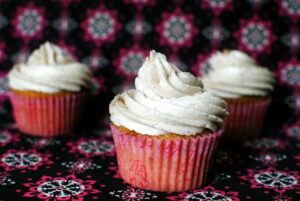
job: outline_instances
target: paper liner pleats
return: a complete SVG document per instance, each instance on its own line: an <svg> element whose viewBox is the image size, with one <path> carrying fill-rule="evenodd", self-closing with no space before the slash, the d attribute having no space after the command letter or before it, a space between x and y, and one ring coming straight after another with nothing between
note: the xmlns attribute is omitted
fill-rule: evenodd
<svg viewBox="0 0 300 201"><path fill-rule="evenodd" d="M72 134L79 121L79 118L81 114L87 97L87 93L79 93L58 95L30 96L10 92L9 95L13 108L13 112L16 122L18 126L19 130L25 133L36 136L49 137L68 134Z"/></svg>
<svg viewBox="0 0 300 201"><path fill-rule="evenodd" d="M222 132L222 131L205 135L192 137L162 138L153 136L139 135L130 135L112 125L111 127L115 144L119 169L121 175L126 182L136 187L153 191L172 192L179 192L199 188L206 182L212 166L214 157Z"/></svg>
<svg viewBox="0 0 300 201"><path fill-rule="evenodd" d="M268 108L271 102L271 99L265 99L267 100L248 102L244 102L237 100L233 100L227 101L228 105L229 116L225 120L225 129L224 134L225 140L229 140L240 141L245 139L257 137L262 129L265 120L265 116Z"/></svg>

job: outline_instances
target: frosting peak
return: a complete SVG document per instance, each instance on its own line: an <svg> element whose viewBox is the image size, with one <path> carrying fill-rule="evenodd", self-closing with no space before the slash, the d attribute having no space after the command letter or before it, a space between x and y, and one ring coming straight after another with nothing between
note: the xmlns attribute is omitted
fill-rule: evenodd
<svg viewBox="0 0 300 201"><path fill-rule="evenodd" d="M210 91L221 97L226 98L236 98L244 96L268 96L273 89L273 85L275 80L271 72L267 69L263 67L258 66L253 59L246 54L236 50L234 50L227 52L217 52L210 58L209 62L211 66L211 69L202 79L205 89Z"/></svg>
<svg viewBox="0 0 300 201"><path fill-rule="evenodd" d="M148 56L139 71L138 76L135 80L135 85L136 89L144 93L149 96L164 98L176 97L180 97L186 95L191 95L198 92L202 91L202 82L196 78L191 74L187 72L181 72L177 67L172 64L168 63L166 56L160 53L157 53L153 50L151 50L149 58Z"/></svg>
<svg viewBox="0 0 300 201"><path fill-rule="evenodd" d="M49 42L46 42L46 43L40 46L39 49L35 50L28 59L27 64L30 65L51 65L66 64L73 63L74 61L69 54L59 47Z"/></svg>
<svg viewBox="0 0 300 201"><path fill-rule="evenodd" d="M196 78L191 74L186 72L182 72L175 66L169 63L164 55L151 51L139 71L135 83L136 88L122 93L116 96L110 105L111 121L118 126L123 126L129 129L137 132L141 134L156 135L161 135L169 133L173 133L181 135L194 135L208 129L214 131L220 128L223 122L223 118L227 115L226 104L224 101L208 92L203 92L201 81Z"/></svg>
<svg viewBox="0 0 300 201"><path fill-rule="evenodd" d="M8 76L9 80L9 85L12 89L19 90L26 90L47 93L55 93L63 91L79 92L84 88L89 88L91 80L91 72L87 66L72 59L70 55L59 47L53 44L47 42L42 45L36 50L31 55L26 63L16 64L10 72Z"/></svg>
<svg viewBox="0 0 300 201"><path fill-rule="evenodd" d="M217 68L221 68L225 66L235 66L242 67L255 66L256 64L254 60L248 55L240 51L236 50L225 50L222 52L217 52L210 58L209 62L211 66L213 69Z"/></svg>

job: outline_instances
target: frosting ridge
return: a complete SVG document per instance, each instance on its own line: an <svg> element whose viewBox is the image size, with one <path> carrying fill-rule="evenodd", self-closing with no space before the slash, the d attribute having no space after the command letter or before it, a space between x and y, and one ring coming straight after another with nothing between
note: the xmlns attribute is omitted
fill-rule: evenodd
<svg viewBox="0 0 300 201"><path fill-rule="evenodd" d="M111 121L118 126L122 126L142 134L155 135L161 135L169 133L173 133L181 135L194 135L208 129L214 131L220 128L223 123L223 119L227 114L225 101L224 101L208 92L204 92L201 81L189 73L180 71L177 67L169 63L164 55L151 51L139 71L135 81L135 88L124 92L116 96L110 105Z"/></svg>
<svg viewBox="0 0 300 201"><path fill-rule="evenodd" d="M46 42L31 54L26 63L16 64L10 72L8 76L9 80L9 85L12 89L19 90L25 90L41 92L48 93L54 93L63 91L67 91L78 92L84 88L89 88L90 83L91 79L91 73L88 67L81 63L77 62L67 53L59 47L53 44Z"/></svg>
<svg viewBox="0 0 300 201"><path fill-rule="evenodd" d="M209 62L211 66L211 70L207 74L203 76L202 80L204 84L204 88L223 98L236 98L244 96L267 96L272 92L275 80L271 72L267 69L263 67L258 66L254 61L254 60L244 53L236 50L233 50L228 52L217 52L210 58Z"/></svg>

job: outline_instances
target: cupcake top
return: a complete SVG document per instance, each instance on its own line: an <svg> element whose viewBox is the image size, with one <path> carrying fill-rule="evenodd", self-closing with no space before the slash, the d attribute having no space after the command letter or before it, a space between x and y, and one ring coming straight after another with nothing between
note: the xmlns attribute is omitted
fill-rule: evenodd
<svg viewBox="0 0 300 201"><path fill-rule="evenodd" d="M182 135L195 135L202 132L206 129L213 131L218 130L223 123L223 119L227 114L225 101L215 96L208 92L204 92L201 81L196 78L191 74L186 72L182 72L176 67L168 62L164 55L153 51L151 51L139 71L135 83L135 88L124 92L116 96L110 104L111 121L118 126L123 126L130 130L134 131L141 134L154 135L161 135L171 133Z"/></svg>
<svg viewBox="0 0 300 201"><path fill-rule="evenodd" d="M26 63L16 64L10 72L8 76L9 80L9 85L11 89L18 90L22 90L39 92L48 93L55 93L65 91L74 92L78 92L84 89L90 87L91 77L91 73L88 67L81 63L77 62L66 52L59 47L53 44L46 42L31 54Z"/></svg>
<svg viewBox="0 0 300 201"><path fill-rule="evenodd" d="M273 89L273 87L275 80L271 72L267 69L263 67L258 66L255 61L246 54L242 52L235 50L230 51L217 52L210 58L209 62L211 66L211 70L207 74L203 76L202 80L204 84L204 88L209 91L221 97L226 98L234 98L254 96L265 97L269 95Z"/></svg>

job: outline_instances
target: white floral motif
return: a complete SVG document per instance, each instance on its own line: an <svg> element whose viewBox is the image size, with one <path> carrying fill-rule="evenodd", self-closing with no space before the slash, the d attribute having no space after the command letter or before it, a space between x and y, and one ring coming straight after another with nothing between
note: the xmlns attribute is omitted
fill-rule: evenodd
<svg viewBox="0 0 300 201"><path fill-rule="evenodd" d="M260 173L254 175L254 178L257 183L271 187L282 188L289 187L297 184L297 178L296 178L293 176L289 175L285 175L279 172L275 172L268 171Z"/></svg>
<svg viewBox="0 0 300 201"><path fill-rule="evenodd" d="M115 23L114 19L107 13L106 13L99 12L95 14L93 18L90 19L89 27L88 28L88 32L95 38L106 38L113 33L114 30L113 30Z"/></svg>
<svg viewBox="0 0 300 201"><path fill-rule="evenodd" d="M172 16L169 20L164 23L164 31L163 33L166 38L172 43L180 43L178 44L185 42L186 39L189 38L191 29L191 25L186 20L183 16Z"/></svg>
<svg viewBox="0 0 300 201"><path fill-rule="evenodd" d="M151 200L159 198L157 196L157 195L150 193L150 192L139 189L133 188L129 188L125 190L120 190L112 191L109 193L110 195L120 199L124 201L136 201Z"/></svg>
<svg viewBox="0 0 300 201"><path fill-rule="evenodd" d="M300 1L290 0L282 0L281 3L282 8L287 11L290 15L300 15Z"/></svg>
<svg viewBox="0 0 300 201"><path fill-rule="evenodd" d="M4 186L11 185L15 184L15 181L11 179L9 174L4 172L0 172L0 186Z"/></svg>
<svg viewBox="0 0 300 201"><path fill-rule="evenodd" d="M232 201L232 199L231 198L216 192L208 191L202 191L195 194L190 194L185 197L184 201L195 201L193 200L202 201L208 201L206 200L215 201Z"/></svg>
<svg viewBox="0 0 300 201"><path fill-rule="evenodd" d="M54 197L65 198L71 195L77 195L85 191L85 186L75 181L69 180L70 181L62 180L56 180L54 181L47 181L43 183L39 184L41 185L37 187L37 191L42 193L49 197Z"/></svg>
<svg viewBox="0 0 300 201"><path fill-rule="evenodd" d="M258 50L262 49L267 45L268 41L269 34L265 27L261 24L254 23L250 23L248 26L244 27L244 28L242 31L242 40L245 45L250 49L254 50Z"/></svg>
<svg viewBox="0 0 300 201"><path fill-rule="evenodd" d="M133 20L135 21L130 21L129 23L125 25L125 29L130 33L132 34L139 35L145 34L151 31L152 28L150 24L145 21L141 20Z"/></svg>
<svg viewBox="0 0 300 201"><path fill-rule="evenodd" d="M2 156L1 160L4 164L8 166L14 167L16 166L20 168L24 168L30 166L34 166L38 164L42 161L42 158L36 154L23 152L18 152L14 153L9 153L3 157Z"/></svg>
<svg viewBox="0 0 300 201"><path fill-rule="evenodd" d="M53 21L52 26L56 29L60 31L64 31L65 32L73 30L77 27L77 23L73 19L66 17L61 17L63 18L59 18Z"/></svg>
<svg viewBox="0 0 300 201"><path fill-rule="evenodd" d="M87 140L89 141L84 141L78 145L78 149L84 153L89 154L95 154L95 155L99 154L103 154L103 153L112 151L114 147L112 143L105 142L101 142L96 140Z"/></svg>
<svg viewBox="0 0 300 201"><path fill-rule="evenodd" d="M70 169L73 172L78 173L82 173L86 171L87 170L91 170L100 169L101 167L101 166L95 163L89 159L80 159L76 161L62 162L61 165L66 167Z"/></svg>
<svg viewBox="0 0 300 201"><path fill-rule="evenodd" d="M282 72L282 79L286 81L288 84L293 85L300 85L300 66L298 65L294 65L290 64L285 67L285 68Z"/></svg>
<svg viewBox="0 0 300 201"><path fill-rule="evenodd" d="M26 35L30 36L34 35L39 31L41 30L42 26L42 17L38 11L33 9L28 9L22 14L24 15L19 16L19 20L17 25L17 29L24 35Z"/></svg>

